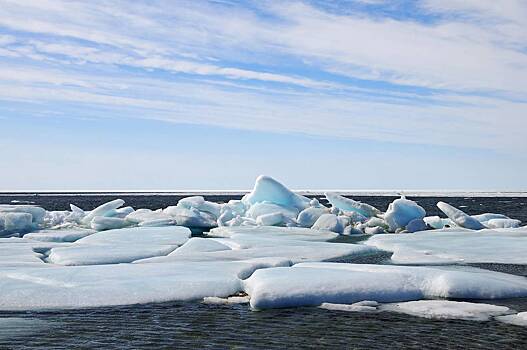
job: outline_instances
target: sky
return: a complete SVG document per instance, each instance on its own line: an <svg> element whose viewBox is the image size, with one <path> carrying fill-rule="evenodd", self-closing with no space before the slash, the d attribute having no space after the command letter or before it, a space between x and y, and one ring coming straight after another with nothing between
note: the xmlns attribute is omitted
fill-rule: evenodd
<svg viewBox="0 0 527 350"><path fill-rule="evenodd" d="M527 190L527 0L452 0L394 1L374 0L237 1L226 0L108 1L0 0L0 191L148 190L249 189L259 174L271 175L293 189L406 190Z"/></svg>

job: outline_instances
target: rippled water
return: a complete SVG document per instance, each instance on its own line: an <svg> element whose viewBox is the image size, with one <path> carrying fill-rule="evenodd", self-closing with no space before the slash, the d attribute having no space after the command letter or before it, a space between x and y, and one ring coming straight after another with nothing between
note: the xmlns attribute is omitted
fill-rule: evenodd
<svg viewBox="0 0 527 350"><path fill-rule="evenodd" d="M527 349L527 328L505 324L496 321L482 322L456 320L444 321L432 320L388 312L374 313L362 313L331 311L314 308L300 308L252 312L247 305L213 305L196 302L184 303L164 303L105 308L43 312L0 312L0 349L20 349L31 348L54 349L89 348L113 349L134 348L289 349L303 348L402 349ZM503 213L526 222L527 218L525 205L507 198L447 198L454 205L468 205L464 210L470 213L493 212ZM32 200L49 210L67 209L66 205L72 202L88 209L109 199L95 196L67 198L41 197ZM177 202L176 198L140 196L127 196L126 203L138 207L160 208ZM479 267L526 276L527 270L525 266L490 264L480 264ZM519 311L527 311L527 297L518 299L483 301L493 304L504 305ZM372 197L361 199L384 209L393 198ZM438 198L418 198L419 202L431 214L435 214L434 206ZM357 263L385 263L388 255L365 258ZM0 196L0 203L8 203L13 199L26 200L22 197L5 199ZM342 238L351 243L361 237ZM340 262L347 262L346 258L340 258Z"/></svg>

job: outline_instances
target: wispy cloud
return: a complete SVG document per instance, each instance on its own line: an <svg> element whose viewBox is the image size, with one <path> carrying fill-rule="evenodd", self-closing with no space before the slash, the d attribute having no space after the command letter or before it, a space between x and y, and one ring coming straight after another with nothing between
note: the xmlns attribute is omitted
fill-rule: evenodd
<svg viewBox="0 0 527 350"><path fill-rule="evenodd" d="M378 1L366 1L362 10L350 5L345 15L327 11L313 2L156 1L152 2L93 1L85 2L50 0L27 2L0 0L0 98L6 102L52 104L56 110L62 103L99 106L97 117L128 117L276 132L293 132L342 138L353 138L496 149L509 152L526 151L527 145L523 132L527 127L524 116L527 109L527 15L525 1L511 1L499 6L486 1L422 1L412 16L373 15L368 9L393 5Z"/></svg>

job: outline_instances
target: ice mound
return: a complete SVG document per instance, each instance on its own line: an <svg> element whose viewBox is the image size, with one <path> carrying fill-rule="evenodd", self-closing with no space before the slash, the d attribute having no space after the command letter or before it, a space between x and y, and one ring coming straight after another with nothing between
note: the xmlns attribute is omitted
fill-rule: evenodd
<svg viewBox="0 0 527 350"><path fill-rule="evenodd" d="M455 223L459 226L465 228L469 229L476 230L484 229L485 227L481 222L474 218L468 215L462 211L444 202L438 202L437 207Z"/></svg>
<svg viewBox="0 0 527 350"><path fill-rule="evenodd" d="M90 212L83 218L82 218L81 222L86 225L90 225L92 220L96 217L99 216L103 217L108 215L106 214L111 213L112 213L112 211L120 207L124 204L124 200L120 199L116 199L109 202L103 204L94 209Z"/></svg>
<svg viewBox="0 0 527 350"><path fill-rule="evenodd" d="M255 269L277 266L286 266L290 263L281 259L256 259L258 260L227 262L174 262L167 264L126 264L55 267L45 269L21 268L14 271L0 269L0 289L2 293L0 300L0 310L28 310L82 308L169 301L198 300L207 297L227 297L242 291L241 279L250 276Z"/></svg>
<svg viewBox="0 0 527 350"><path fill-rule="evenodd" d="M367 218L375 216L381 212L376 208L368 204L353 200L342 196L335 193L325 193L326 198L332 206L337 208L343 211L355 212Z"/></svg>
<svg viewBox="0 0 527 350"><path fill-rule="evenodd" d="M51 263L62 265L85 265L104 264L127 263L140 259L156 256L167 255L190 238L191 232L188 228L173 226L166 227L139 227L105 231L93 234L79 240L67 247L58 247L51 249L48 259Z"/></svg>
<svg viewBox="0 0 527 350"><path fill-rule="evenodd" d="M455 228L451 229L428 231L406 234L395 234L377 235L370 238L364 243L393 253L391 260L396 264L441 264L464 263L492 263L515 264L527 264L527 228L471 231L471 230Z"/></svg>
<svg viewBox="0 0 527 350"><path fill-rule="evenodd" d="M507 307L481 303L462 302L445 300L419 300L392 304L388 304L380 306L380 310L409 314L409 315L433 319L459 319L477 321L488 321L494 316L509 314L512 311Z"/></svg>
<svg viewBox="0 0 527 350"><path fill-rule="evenodd" d="M244 282L245 292L251 296L251 306L256 309L279 308L301 306L317 306L323 303L350 304L365 300L381 302L396 302L439 298L484 299L509 298L527 296L527 279L523 277L473 268L454 269L423 267L412 267L359 264L319 263L302 263L289 267L282 267L259 270Z"/></svg>
<svg viewBox="0 0 527 350"><path fill-rule="evenodd" d="M330 213L328 209L324 207L310 207L305 209L300 212L297 218L297 222L299 226L304 227L312 227L318 219L321 216L326 213Z"/></svg>
<svg viewBox="0 0 527 350"><path fill-rule="evenodd" d="M316 221L311 228L318 230L326 230L331 231L337 233L342 233L349 222L346 217L343 217L327 213L329 214L322 214Z"/></svg>
<svg viewBox="0 0 527 350"><path fill-rule="evenodd" d="M308 207L310 202L309 198L296 194L291 191L282 184L270 177L261 175L256 180L255 185L252 191L244 196L242 200L245 203L251 205L260 202L268 202L280 205L286 207L290 207L295 208L300 211Z"/></svg>
<svg viewBox="0 0 527 350"><path fill-rule="evenodd" d="M426 213L424 209L416 203L403 197L395 200L389 205L388 209L384 215L384 219L388 225L391 232L394 232L398 229L403 229L413 220L418 219L422 219L425 217Z"/></svg>
<svg viewBox="0 0 527 350"><path fill-rule="evenodd" d="M496 317L496 320L506 323L515 325L519 326L523 326L527 327L527 312L519 312L521 313L510 315L500 316Z"/></svg>

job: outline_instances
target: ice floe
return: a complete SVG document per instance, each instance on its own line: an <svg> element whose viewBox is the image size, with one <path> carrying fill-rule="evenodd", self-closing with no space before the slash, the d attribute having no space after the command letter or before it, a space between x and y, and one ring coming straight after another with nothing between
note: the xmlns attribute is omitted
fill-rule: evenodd
<svg viewBox="0 0 527 350"><path fill-rule="evenodd" d="M507 307L481 303L462 302L446 300L420 300L418 301L413 301L381 305L379 309L383 311L388 311L402 313L414 316L435 319L457 319L477 321L487 321L494 317L508 314L512 311Z"/></svg>
<svg viewBox="0 0 527 350"><path fill-rule="evenodd" d="M520 313L509 315L500 316L496 317L496 320L506 323L515 325L519 326L523 326L527 327L527 312L520 312Z"/></svg>
<svg viewBox="0 0 527 350"><path fill-rule="evenodd" d="M527 228L484 230L475 231L457 228L441 230L425 231L407 234L393 234L377 235L370 238L364 243L393 253L391 259L394 263L403 264L441 264L464 263L491 263L514 264L527 264Z"/></svg>
<svg viewBox="0 0 527 350"><path fill-rule="evenodd" d="M2 293L0 300L0 310L28 310L81 308L169 301L198 300L207 297L227 297L242 291L242 280L252 274L255 269L276 266L285 266L289 264L288 260L267 258L247 261L225 262L174 262L166 264L125 264L55 267L46 269L22 268L15 270L0 270L0 289Z"/></svg>
<svg viewBox="0 0 527 350"><path fill-rule="evenodd" d="M454 269L425 267L386 266L380 265L328 263L301 263L290 267L282 267L258 270L244 282L246 293L251 296L251 306L256 309L278 308L302 306L317 306L323 303L350 304L365 300L375 301L385 303L440 298L475 299L486 299L507 298L527 296L527 279L523 277L473 268Z"/></svg>
<svg viewBox="0 0 527 350"><path fill-rule="evenodd" d="M58 247L51 249L48 259L51 263L62 265L85 265L104 264L127 263L137 260L156 256L167 255L190 238L191 232L188 228L175 226L168 226L166 227L139 227L116 230L112 230L96 233L79 240L67 247Z"/></svg>

